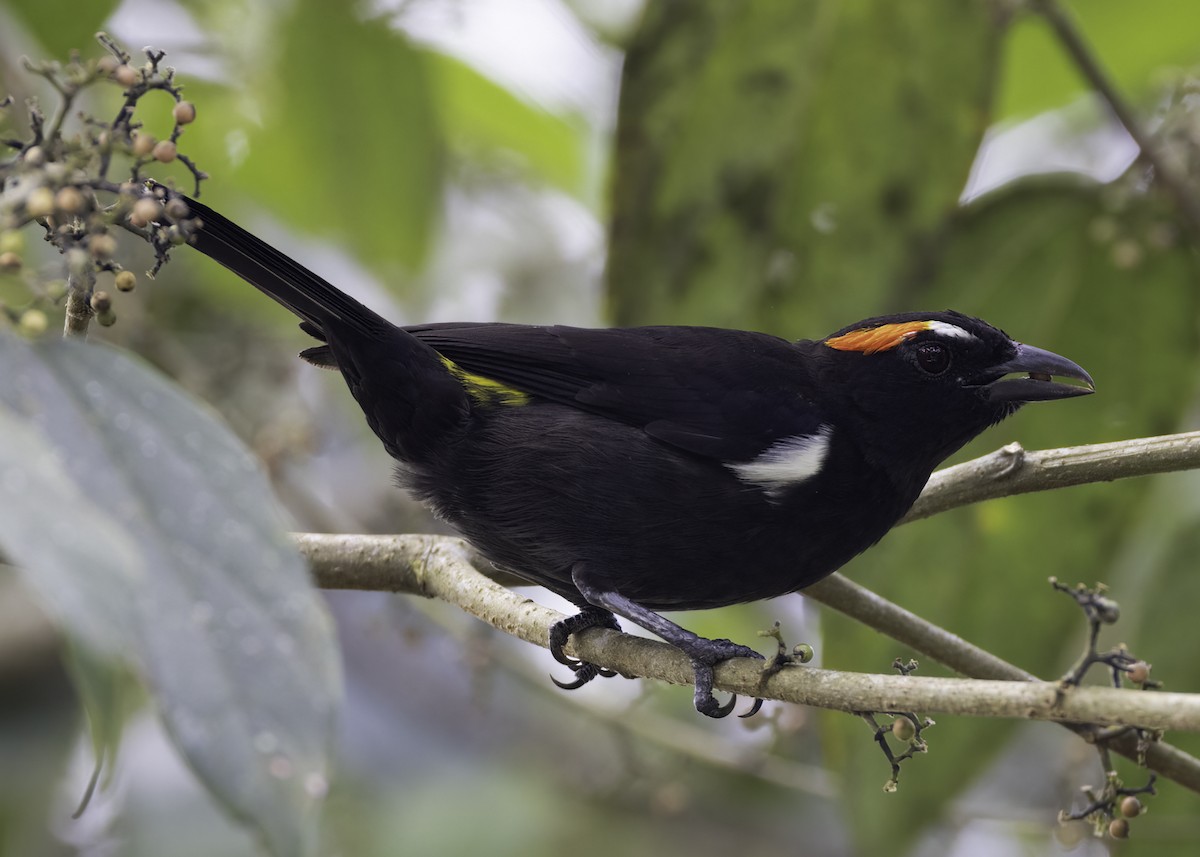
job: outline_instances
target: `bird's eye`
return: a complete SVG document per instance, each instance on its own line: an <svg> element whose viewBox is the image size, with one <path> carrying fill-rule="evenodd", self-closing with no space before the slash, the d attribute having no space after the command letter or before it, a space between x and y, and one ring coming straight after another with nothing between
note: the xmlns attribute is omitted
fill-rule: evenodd
<svg viewBox="0 0 1200 857"><path fill-rule="evenodd" d="M927 342L919 345L915 350L917 364L923 371L931 375L937 375L946 371L950 364L951 358L949 350L942 344L935 342Z"/></svg>

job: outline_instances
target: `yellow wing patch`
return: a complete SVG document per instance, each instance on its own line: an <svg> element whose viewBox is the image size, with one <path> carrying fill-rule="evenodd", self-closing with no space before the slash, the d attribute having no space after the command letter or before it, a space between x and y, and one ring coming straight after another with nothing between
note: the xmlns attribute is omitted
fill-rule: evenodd
<svg viewBox="0 0 1200 857"><path fill-rule="evenodd" d="M466 371L452 360L439 354L440 359L452 375L462 384L466 391L479 405L491 405L519 406L527 404L530 399L529 394L507 386L493 379Z"/></svg>
<svg viewBox="0 0 1200 857"><path fill-rule="evenodd" d="M838 350L859 352L868 355L893 349L907 339L923 331L933 329L933 323L928 321L909 322L885 324L875 327L857 329L825 341L826 345Z"/></svg>

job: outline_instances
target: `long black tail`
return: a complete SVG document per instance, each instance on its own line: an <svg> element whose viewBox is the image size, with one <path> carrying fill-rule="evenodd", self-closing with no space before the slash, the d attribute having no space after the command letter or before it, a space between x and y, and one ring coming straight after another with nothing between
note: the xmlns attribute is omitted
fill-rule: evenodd
<svg viewBox="0 0 1200 857"><path fill-rule="evenodd" d="M184 196L193 216L200 218L201 226L191 236L190 243L195 249L224 266L322 332L330 326L351 328L366 332L374 332L390 328L389 322L327 281L209 207Z"/></svg>
<svg viewBox="0 0 1200 857"><path fill-rule="evenodd" d="M189 238L192 247L221 264L303 319L300 327L326 344L304 350L300 356L316 365L339 370L374 431L392 456L414 467L430 461L432 455L469 412L468 393L432 347L388 321L276 249L203 204L183 196L200 225Z"/></svg>

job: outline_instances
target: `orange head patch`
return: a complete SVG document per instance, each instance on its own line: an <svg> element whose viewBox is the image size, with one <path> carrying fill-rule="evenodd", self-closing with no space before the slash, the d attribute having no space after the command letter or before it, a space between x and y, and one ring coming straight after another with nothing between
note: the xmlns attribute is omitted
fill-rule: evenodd
<svg viewBox="0 0 1200 857"><path fill-rule="evenodd" d="M933 329L934 322L926 321L910 321L912 322L892 323L873 327L857 329L825 341L826 345L837 350L858 352L868 355L893 349L907 339L923 331Z"/></svg>

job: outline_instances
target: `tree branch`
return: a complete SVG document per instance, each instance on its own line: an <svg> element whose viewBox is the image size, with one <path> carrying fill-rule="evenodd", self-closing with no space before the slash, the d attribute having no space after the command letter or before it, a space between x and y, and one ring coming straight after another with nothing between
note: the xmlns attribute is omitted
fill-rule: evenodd
<svg viewBox="0 0 1200 857"><path fill-rule="evenodd" d="M934 473L917 501L901 523L923 519L944 511L986 500L1032 492L1133 477L1200 468L1200 431L1048 450L1026 451L1018 444L1012 443L988 455Z"/></svg>
<svg viewBox="0 0 1200 857"><path fill-rule="evenodd" d="M1037 677L896 605L839 574L835 574L803 590L805 596L851 617L961 674L972 678L1016 682L1038 682ZM1155 742L1145 751L1146 767L1200 794L1200 760L1165 742ZM1129 734L1109 739L1107 744L1112 750L1129 759L1138 760L1141 752L1135 735ZM1099 727L1086 723L1063 723L1091 744L1101 737Z"/></svg>
<svg viewBox="0 0 1200 857"><path fill-rule="evenodd" d="M1196 695L1079 689L1058 700L1053 686L835 574L804 591L804 595L846 614L970 678L991 680L981 684L911 677L863 676L810 669L787 669L760 687L760 664L736 661L717 669L717 685L730 691L843 710L908 708L976 716L998 716L1087 721L1063 724L1091 742L1104 737L1096 723L1131 723L1197 730ZM512 585L523 581L487 566L469 546L459 540L428 536L332 536L307 534L296 538L313 567L318 586L411 593L451 602L510 635L545 647L549 625L562 616L499 587L496 579ZM1200 431L1178 435L1032 452L1012 444L982 458L935 473L906 522L981 500L1026 492L1200 466ZM598 629L582 635L575 654L626 673L687 685L693 671L681 654L670 646ZM1151 743L1144 758L1148 767L1196 792L1200 792L1200 761L1166 743ZM1139 758L1135 735L1107 739L1110 748L1130 758ZM1030 688L1012 689L1011 682L1030 683ZM484 577L472 565L487 570Z"/></svg>
<svg viewBox="0 0 1200 857"><path fill-rule="evenodd" d="M1057 683L1029 680L1031 676L866 592L881 624L891 626L899 640L927 637L924 645L951 643L949 649L963 656L950 658L966 667L1011 676L1014 680L943 679L845 673L806 667L782 670L763 681L761 664L743 658L723 663L716 670L716 686L731 692L845 711L917 710L968 716L1001 717L1200 731L1200 696L1087 687L1063 691ZM448 601L510 635L545 647L550 625L564 617L493 582L470 565L471 551L459 539L431 536L361 536L302 534L296 540L312 566L317 584L323 588L380 590L411 593ZM676 684L690 684L694 672L684 655L669 645L602 629L594 629L572 638L574 655L629 676L654 678ZM1200 762L1166 745L1152 745L1147 764L1188 787L1200 792ZM848 580L828 586L824 599L836 603L839 591L861 600Z"/></svg>

